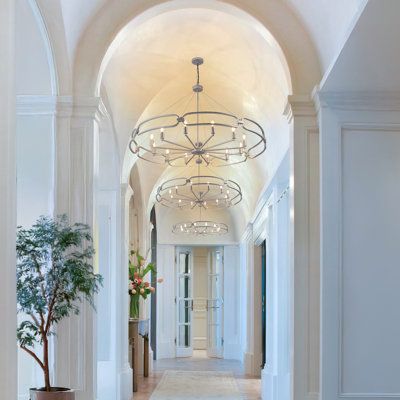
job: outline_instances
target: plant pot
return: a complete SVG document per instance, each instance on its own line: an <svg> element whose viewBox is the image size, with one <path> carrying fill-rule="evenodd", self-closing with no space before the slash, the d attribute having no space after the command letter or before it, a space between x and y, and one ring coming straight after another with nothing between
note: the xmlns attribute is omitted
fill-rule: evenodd
<svg viewBox="0 0 400 400"><path fill-rule="evenodd" d="M38 389L34 388L30 389L30 400L75 400L75 392L70 389L58 387L53 387L49 393L43 389Z"/></svg>

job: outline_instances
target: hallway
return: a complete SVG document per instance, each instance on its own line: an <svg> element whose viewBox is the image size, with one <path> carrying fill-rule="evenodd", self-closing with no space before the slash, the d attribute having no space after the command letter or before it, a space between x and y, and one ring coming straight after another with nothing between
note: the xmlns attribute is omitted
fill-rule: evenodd
<svg viewBox="0 0 400 400"><path fill-rule="evenodd" d="M138 392L134 394L133 399L138 400L149 400L153 392L159 383L165 371L169 370L182 371L209 371L232 372L234 376L242 396L244 400L256 400L261 399L261 380L253 377L246 376L243 371L243 366L239 361L218 359L211 359L206 357L206 351L195 350L193 357L189 358L165 359L154 362L152 372L148 378L140 377Z"/></svg>

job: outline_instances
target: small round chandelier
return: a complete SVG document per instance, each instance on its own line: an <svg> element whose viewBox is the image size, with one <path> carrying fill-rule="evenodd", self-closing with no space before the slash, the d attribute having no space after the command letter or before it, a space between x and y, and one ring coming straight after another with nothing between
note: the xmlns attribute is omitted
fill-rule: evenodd
<svg viewBox="0 0 400 400"><path fill-rule="evenodd" d="M226 224L217 222L200 220L201 221L187 222L181 222L174 225L172 232L176 234L182 234L198 236L215 235L222 235L228 233L228 227Z"/></svg>
<svg viewBox="0 0 400 400"><path fill-rule="evenodd" d="M193 209L197 207L205 209L210 209L230 207L239 203L242 199L242 194L240 186L235 182L231 180L226 180L215 176L201 175L196 175L188 178L184 177L167 180L158 187L156 195L156 200L164 206L181 209Z"/></svg>
<svg viewBox="0 0 400 400"><path fill-rule="evenodd" d="M264 131L260 124L249 118L239 116L227 111L215 111L211 109L200 110L200 95L204 95L214 103L219 108L220 104L203 91L203 87L200 83L199 67L203 64L203 58L196 57L191 60L197 72L197 82L192 88L189 102L195 96L195 109L181 114L177 113L162 114L153 116L139 123L133 131L129 145L130 150L140 158L147 161L161 164L166 163L172 166L184 166L196 164L219 166L238 164L257 157L266 150L266 140Z"/></svg>

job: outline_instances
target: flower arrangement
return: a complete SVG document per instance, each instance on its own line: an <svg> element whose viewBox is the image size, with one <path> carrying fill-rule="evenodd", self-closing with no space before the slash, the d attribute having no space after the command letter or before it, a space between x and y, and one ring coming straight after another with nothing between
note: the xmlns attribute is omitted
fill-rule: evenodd
<svg viewBox="0 0 400 400"><path fill-rule="evenodd" d="M130 306L130 318L139 318L139 303L140 297L147 299L148 295L155 292L156 289L147 281L145 281L145 276L150 272L156 272L155 266L151 263L146 264L144 257L137 251L130 251L129 264L129 284ZM160 278L156 281L161 284L164 280Z"/></svg>

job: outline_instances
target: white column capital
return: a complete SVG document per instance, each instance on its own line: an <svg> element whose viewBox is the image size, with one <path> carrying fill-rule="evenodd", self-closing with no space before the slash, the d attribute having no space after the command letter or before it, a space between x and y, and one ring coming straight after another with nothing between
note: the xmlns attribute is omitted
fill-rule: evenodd
<svg viewBox="0 0 400 400"><path fill-rule="evenodd" d="M94 119L98 121L109 116L108 112L105 106L100 97L91 97L77 96L73 98L73 112L72 116L76 118L89 118Z"/></svg>
<svg viewBox="0 0 400 400"><path fill-rule="evenodd" d="M286 117L289 123L292 121L294 117L316 117L316 111L314 103L311 98L307 95L289 95L287 101L286 105L283 113Z"/></svg>
<svg viewBox="0 0 400 400"><path fill-rule="evenodd" d="M321 91L318 85L313 91L312 96L318 113L321 108L329 108L342 111L367 111L400 112L400 91L359 91L355 92L343 91Z"/></svg>
<svg viewBox="0 0 400 400"><path fill-rule="evenodd" d="M40 115L44 116L48 115L52 116L63 117L87 118L99 120L109 117L109 114L105 106L100 97L82 97L45 95L18 95L16 101L17 115Z"/></svg>
<svg viewBox="0 0 400 400"><path fill-rule="evenodd" d="M121 197L127 200L129 200L130 197L133 196L134 192L132 188L129 183L121 183L120 188Z"/></svg>

